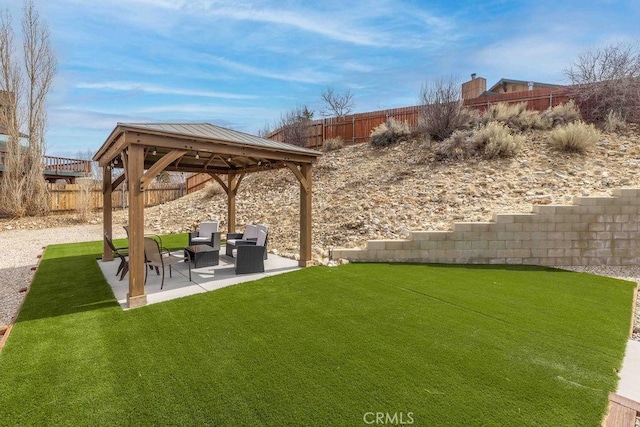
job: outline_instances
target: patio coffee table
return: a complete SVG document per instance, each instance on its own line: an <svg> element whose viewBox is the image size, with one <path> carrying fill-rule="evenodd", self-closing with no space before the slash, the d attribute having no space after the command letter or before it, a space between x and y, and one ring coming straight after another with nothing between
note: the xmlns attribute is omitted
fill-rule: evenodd
<svg viewBox="0 0 640 427"><path fill-rule="evenodd" d="M185 262L189 262L191 259L194 263L194 268L198 268L198 264L209 266L218 265L219 263L219 249L215 249L209 245L195 245L193 246L189 246L184 248L185 256Z"/></svg>

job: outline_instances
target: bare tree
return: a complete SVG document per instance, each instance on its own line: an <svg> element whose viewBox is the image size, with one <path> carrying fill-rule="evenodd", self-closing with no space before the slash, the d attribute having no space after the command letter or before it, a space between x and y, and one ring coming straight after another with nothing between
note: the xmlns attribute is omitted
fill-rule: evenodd
<svg viewBox="0 0 640 427"><path fill-rule="evenodd" d="M12 29L11 18L7 10L0 14L0 73L0 88L2 92L0 115L1 124L6 127L7 139L5 148L4 169L0 186L0 212L12 216L19 217L24 215L23 199L25 179L24 175L25 161L25 151L21 143L21 119L18 108L21 83L21 76L18 65L14 63L15 57L14 33Z"/></svg>
<svg viewBox="0 0 640 427"><path fill-rule="evenodd" d="M46 23L42 21L31 0L25 3L22 22L24 67L26 77L27 101L26 109L28 118L27 123L28 136L29 140L28 155L30 169L27 174L27 181L26 185L28 196L25 201L27 214L33 215L45 213L48 209L46 183L44 179L42 157L45 151L45 132L47 120L46 99L51 87L57 68L57 62L50 43L50 32Z"/></svg>
<svg viewBox="0 0 640 427"><path fill-rule="evenodd" d="M284 142L295 145L306 147L310 133L310 127L314 112L308 109L307 106L298 106L282 115L278 127L282 130L284 138Z"/></svg>
<svg viewBox="0 0 640 427"><path fill-rule="evenodd" d="M604 121L608 114L612 113L627 121L640 120L640 51L637 44L624 44L620 43L592 49L581 54L577 59L565 72L572 84L572 94L578 104L585 119L594 122Z"/></svg>
<svg viewBox="0 0 640 427"><path fill-rule="evenodd" d="M7 156L15 155L15 159L9 161L16 164L15 173L3 174L1 194L2 201L7 196L12 201L2 209L13 216L46 214L49 205L46 183L44 179L42 157L45 151L45 141L44 137L47 119L46 110L46 100L57 69L57 62L51 46L48 26L42 21L31 0L24 2L22 25L22 68L18 63L10 17L8 11L3 14L0 23L0 58L2 70L0 88L9 94L10 104L5 122L9 135L10 145L15 145L14 149ZM27 146L23 147L20 141L20 129L24 123L27 133ZM14 195L6 195L13 188L19 188L19 192Z"/></svg>
<svg viewBox="0 0 640 427"><path fill-rule="evenodd" d="M461 86L455 77L450 77L429 81L422 85L419 96L419 102L422 107L419 116L419 131L428 135L435 140L441 141L449 137L454 131L464 127L469 121L469 115L463 108L461 93Z"/></svg>
<svg viewBox="0 0 640 427"><path fill-rule="evenodd" d="M353 95L349 89L345 93L341 94L336 93L333 88L329 87L321 94L322 99L325 104L325 108L320 112L323 117L337 116L335 117L343 117L349 114L353 111L354 107Z"/></svg>

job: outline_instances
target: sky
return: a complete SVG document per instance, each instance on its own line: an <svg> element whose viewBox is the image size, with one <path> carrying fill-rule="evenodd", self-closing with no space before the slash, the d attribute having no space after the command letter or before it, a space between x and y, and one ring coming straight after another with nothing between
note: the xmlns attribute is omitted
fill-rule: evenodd
<svg viewBox="0 0 640 427"><path fill-rule="evenodd" d="M227 0L34 0L34 5L51 30L51 40L58 62L58 70L48 101L47 155L70 157L96 152L119 122L206 122L253 134L275 125L283 113L303 105L314 111L317 119L324 107L320 94L329 87L339 94L349 91L354 95L354 113L417 105L420 88L429 81L452 78L465 82L472 72L487 79L488 88L502 78L560 84L568 83L563 71L584 51L614 43L634 43L640 41L640 0L427 1L395 0L255 1ZM0 8L10 12L18 36L22 1L0 0Z"/></svg>

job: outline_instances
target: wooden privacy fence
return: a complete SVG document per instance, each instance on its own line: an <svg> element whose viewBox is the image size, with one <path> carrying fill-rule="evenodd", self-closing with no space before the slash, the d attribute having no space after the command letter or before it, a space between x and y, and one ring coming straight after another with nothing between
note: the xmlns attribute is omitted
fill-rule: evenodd
<svg viewBox="0 0 640 427"><path fill-rule="evenodd" d="M212 181L212 177L208 174L198 173L199 174L194 174L186 178L186 193L189 194L204 188L206 183Z"/></svg>
<svg viewBox="0 0 640 427"><path fill-rule="evenodd" d="M99 210L103 208L103 196L101 186L93 185L89 188L84 187L83 184L49 184L50 202L50 208L51 212L63 213L82 209L84 204L88 210ZM144 191L144 196L145 206L154 206L174 200L184 195L184 184L155 184ZM123 209L127 207L128 191L122 185L112 192L112 205L114 209Z"/></svg>
<svg viewBox="0 0 640 427"><path fill-rule="evenodd" d="M407 122L410 128L415 129L418 125L420 112L426 106L410 106L399 108L362 113L340 117L327 118L311 121L309 125L309 134L306 147L315 149L321 148L324 140L341 137L346 145L369 142L371 130L392 118L401 122ZM549 108L567 102L570 98L565 87L561 87L555 88L541 88L530 91L515 92L488 96L484 96L464 101L465 107L472 108L484 111L492 104L501 103L513 103L526 102L528 109L543 111ZM284 133L282 129L278 129L267 136L266 138L282 142L284 138Z"/></svg>
<svg viewBox="0 0 640 427"><path fill-rule="evenodd" d="M306 148L320 149L325 140L340 137L346 145L370 142L370 132L376 127L392 118L401 122L407 122L410 128L414 129L418 127L420 112L426 106L411 106L363 113L339 117L328 118L310 121ZM498 103L515 103L526 102L528 109L542 111L569 101L570 97L566 87L558 87L554 88L541 88L528 91L514 92L480 97L464 101L464 107L485 111L490 105ZM213 180L208 174L194 174L186 179L186 192L190 193L204 188L205 183ZM281 128L266 136L270 139L283 142L285 134Z"/></svg>
<svg viewBox="0 0 640 427"><path fill-rule="evenodd" d="M506 103L510 104L523 102L527 102L527 109L540 111L544 111L549 108L568 102L570 97L566 88L561 87L557 88L544 88L534 89L530 91L506 93L486 96L470 99L464 101L464 106L468 108L473 108L482 111L486 110L490 105L498 103Z"/></svg>
<svg viewBox="0 0 640 427"><path fill-rule="evenodd" d="M409 126L416 127L418 123L418 113L422 107L420 106L411 106L399 108L362 113L340 117L325 118L311 121L309 125L309 136L307 140L307 148L321 148L324 140L341 137L346 145L368 142L370 133L372 129L392 118L401 122L408 122ZM284 133L281 128L269 134L267 138L282 142L284 138Z"/></svg>

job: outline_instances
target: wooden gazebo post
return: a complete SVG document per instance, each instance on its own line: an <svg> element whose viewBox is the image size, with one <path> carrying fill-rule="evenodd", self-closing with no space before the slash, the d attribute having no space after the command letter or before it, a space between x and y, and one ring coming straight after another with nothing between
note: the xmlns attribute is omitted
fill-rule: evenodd
<svg viewBox="0 0 640 427"><path fill-rule="evenodd" d="M305 179L300 181L300 255L299 264L302 268L308 266L312 260L312 163L305 163L300 166L301 175Z"/></svg>
<svg viewBox="0 0 640 427"><path fill-rule="evenodd" d="M228 176L227 191L227 218L228 222L227 229L228 233L232 233L235 232L236 222L236 178L234 172L229 172Z"/></svg>
<svg viewBox="0 0 640 427"><path fill-rule="evenodd" d="M129 238L129 292L127 295L127 301L129 308L132 308L146 305L147 301L144 286L145 261L144 256L144 195L141 180L144 170L144 147L134 143L129 146L126 164L127 172L127 178L129 189L129 206L128 215L130 231Z"/></svg>
<svg viewBox="0 0 640 427"><path fill-rule="evenodd" d="M112 238L112 183L111 181L112 177L110 165L105 165L103 169L103 233ZM103 237L103 252L102 261L113 261L113 254L106 241Z"/></svg>
<svg viewBox="0 0 640 427"><path fill-rule="evenodd" d="M311 244L312 240L312 163L300 163L286 162L286 166L292 171L300 183L300 249L299 266L305 267L311 264L312 258Z"/></svg>

